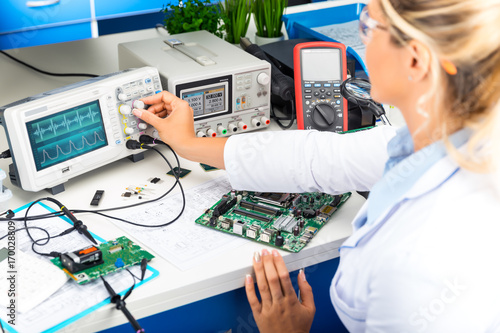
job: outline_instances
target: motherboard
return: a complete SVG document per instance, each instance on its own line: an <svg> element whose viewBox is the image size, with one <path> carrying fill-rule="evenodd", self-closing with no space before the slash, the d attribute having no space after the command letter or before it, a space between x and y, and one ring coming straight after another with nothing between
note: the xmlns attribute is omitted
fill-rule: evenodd
<svg viewBox="0 0 500 333"><path fill-rule="evenodd" d="M270 193L233 190L225 195L194 222L204 226L248 239L291 252L298 252L304 248L330 219L335 212L347 201L351 194L332 195L321 193L303 193L299 194L287 193Z"/></svg>

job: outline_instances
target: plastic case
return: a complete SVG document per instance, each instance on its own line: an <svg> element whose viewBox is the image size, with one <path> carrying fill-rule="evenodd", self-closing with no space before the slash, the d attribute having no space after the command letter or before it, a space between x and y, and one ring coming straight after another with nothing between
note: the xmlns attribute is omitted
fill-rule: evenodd
<svg viewBox="0 0 500 333"><path fill-rule="evenodd" d="M358 19L362 9L368 1L339 0L337 1L326 1L298 6L288 8L286 13L283 18L289 39L306 38L336 42L341 42L312 29L315 28L350 22ZM364 63L360 56L348 45L346 45L348 57L356 58L356 76L363 76L357 71L361 71L368 73Z"/></svg>

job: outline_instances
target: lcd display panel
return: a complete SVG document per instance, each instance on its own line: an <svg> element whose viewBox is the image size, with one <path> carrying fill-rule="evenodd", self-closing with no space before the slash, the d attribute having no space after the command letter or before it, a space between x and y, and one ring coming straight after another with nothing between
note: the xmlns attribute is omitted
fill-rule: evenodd
<svg viewBox="0 0 500 333"><path fill-rule="evenodd" d="M194 116L195 118L201 116L226 111L226 98L225 85L213 87L182 93L182 99L187 101L193 110Z"/></svg>
<svg viewBox="0 0 500 333"><path fill-rule="evenodd" d="M308 81L342 81L342 75L341 70L342 66L340 50L335 48L325 48L323 49L303 49L301 54L302 58L301 62L302 66L302 72L303 80Z"/></svg>
<svg viewBox="0 0 500 333"><path fill-rule="evenodd" d="M81 105L38 119L26 123L28 134L37 171L56 165L60 163L96 150L100 148L104 147L108 144L102 117L99 101L97 100Z"/></svg>

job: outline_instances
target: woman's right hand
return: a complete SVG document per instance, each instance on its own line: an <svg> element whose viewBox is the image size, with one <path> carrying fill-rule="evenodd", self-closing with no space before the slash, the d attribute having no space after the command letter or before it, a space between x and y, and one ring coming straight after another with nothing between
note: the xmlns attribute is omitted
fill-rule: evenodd
<svg viewBox="0 0 500 333"><path fill-rule="evenodd" d="M170 145L175 151L179 150L182 146L187 144L191 139L195 138L193 112L191 108L187 102L166 91L163 91L155 95L147 97L141 99L144 103L151 106L147 110L139 109L134 109L133 114L137 117L156 128L162 141Z"/></svg>
<svg viewBox="0 0 500 333"><path fill-rule="evenodd" d="M155 95L141 99L146 104L151 106L147 110L139 109L134 109L133 114L137 117L156 128L160 137L163 142L168 144L181 156L190 160L210 165L217 168L224 169L224 148L227 138L200 138L196 137L194 124L193 111L187 102L166 91L164 91Z"/></svg>

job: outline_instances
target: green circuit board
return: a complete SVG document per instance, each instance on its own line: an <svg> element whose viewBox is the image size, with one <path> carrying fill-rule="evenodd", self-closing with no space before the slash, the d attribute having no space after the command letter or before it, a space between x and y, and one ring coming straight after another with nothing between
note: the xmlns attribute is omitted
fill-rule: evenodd
<svg viewBox="0 0 500 333"><path fill-rule="evenodd" d="M330 195L322 193L303 193L299 194L285 193L268 193L244 191L232 191L224 196L194 222L207 227L292 252L298 252L304 248L330 219L335 212L347 201L352 193L347 193L339 195Z"/></svg>
<svg viewBox="0 0 500 333"><path fill-rule="evenodd" d="M94 247L90 247L87 249L95 252L99 249L102 254L101 263L91 267L72 273L62 264L60 257L51 259L51 262L61 269L79 284L85 284L106 275L140 263L145 258L148 262L155 257L154 256L134 243L126 237L122 236L114 240L111 240ZM76 253L80 251L75 251Z"/></svg>

